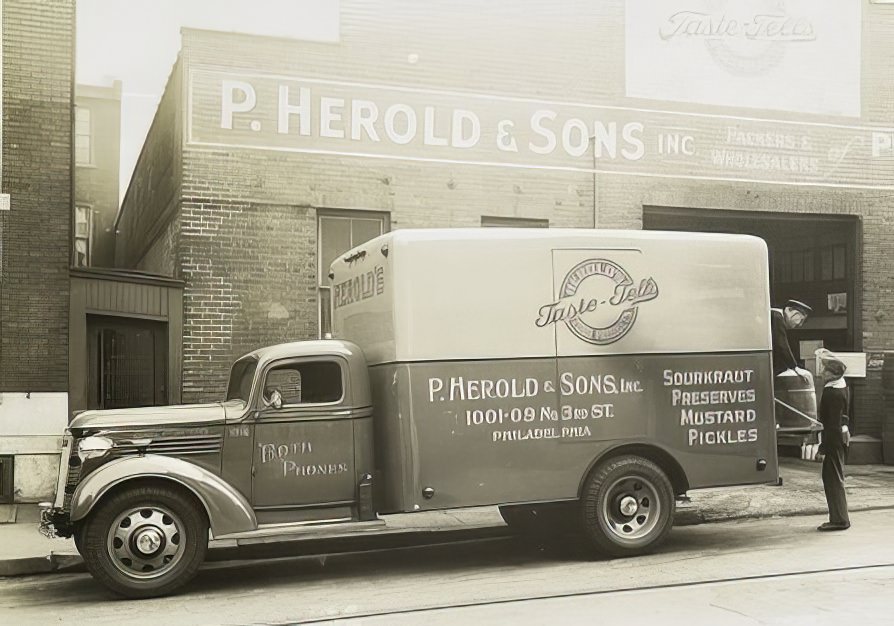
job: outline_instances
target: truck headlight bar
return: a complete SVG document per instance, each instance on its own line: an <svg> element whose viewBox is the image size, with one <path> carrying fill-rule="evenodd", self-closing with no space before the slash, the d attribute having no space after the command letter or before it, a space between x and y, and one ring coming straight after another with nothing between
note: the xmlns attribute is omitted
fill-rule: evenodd
<svg viewBox="0 0 894 626"><path fill-rule="evenodd" d="M114 445L112 440L106 437L98 436L90 436L79 441L77 449L78 458L83 462L89 459L101 457L109 451Z"/></svg>

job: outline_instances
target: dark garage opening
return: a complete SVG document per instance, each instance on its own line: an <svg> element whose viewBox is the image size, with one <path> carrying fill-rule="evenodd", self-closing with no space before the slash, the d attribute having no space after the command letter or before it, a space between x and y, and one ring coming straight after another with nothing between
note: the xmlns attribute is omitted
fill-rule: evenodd
<svg viewBox="0 0 894 626"><path fill-rule="evenodd" d="M819 347L842 352L856 352L862 349L861 309L862 305L861 280L860 220L854 216L836 216L660 207L645 207L643 221L644 229L660 230L749 234L764 239L768 246L771 300L772 306L779 307L789 298L805 301L815 310L802 328L789 331L792 351L805 365ZM852 384L851 409L855 407L855 388ZM858 415L851 414L853 426L858 426Z"/></svg>

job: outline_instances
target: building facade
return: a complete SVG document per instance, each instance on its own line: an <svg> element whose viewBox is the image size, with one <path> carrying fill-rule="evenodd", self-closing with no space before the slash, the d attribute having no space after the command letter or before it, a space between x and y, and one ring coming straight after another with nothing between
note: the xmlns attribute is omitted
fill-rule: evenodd
<svg viewBox="0 0 894 626"><path fill-rule="evenodd" d="M2 153L0 192L8 194L9 208L0 211L0 467L3 473L0 501L35 500L52 491L52 476L57 465L61 431L67 425L69 284L72 196L74 37L74 0L4 0L0 5L2 16Z"/></svg>
<svg viewBox="0 0 894 626"><path fill-rule="evenodd" d="M174 279L137 272L114 270L115 222L119 206L119 166L121 135L121 82L116 80L109 86L77 85L75 95L74 136L75 188L68 339L70 347L68 411L171 404L179 401L180 388L179 363L182 312L181 283Z"/></svg>
<svg viewBox="0 0 894 626"><path fill-rule="evenodd" d="M559 8L532 1L487 4L343 1L339 43L318 43L184 29L182 47L119 214L116 264L183 280L182 399L193 402L221 397L232 358L263 344L321 336L328 329L327 267L338 254L388 229L415 227L529 226L693 230L748 233L764 237L770 249L774 303L793 296L814 306L815 313L793 339L806 362L817 347L868 354L866 372L855 371L852 419L876 455L887 432L881 375L886 350L894 349L894 259L889 251L894 231L894 6L862 0L829 6L806 2L725 4L700 0L679 0L671 6L639 0L563 3Z"/></svg>
<svg viewBox="0 0 894 626"><path fill-rule="evenodd" d="M119 206L119 184L121 129L121 81L114 81L111 86L77 85L75 92L75 199L73 261L74 267L114 267L114 222Z"/></svg>

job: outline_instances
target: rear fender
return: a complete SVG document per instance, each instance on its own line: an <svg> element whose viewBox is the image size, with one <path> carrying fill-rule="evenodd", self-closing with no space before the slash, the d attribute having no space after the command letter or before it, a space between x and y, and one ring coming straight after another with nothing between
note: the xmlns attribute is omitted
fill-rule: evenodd
<svg viewBox="0 0 894 626"><path fill-rule="evenodd" d="M202 504L207 514L213 536L253 530L257 528L256 516L245 497L220 477L192 463L176 458L150 454L145 456L126 457L109 462L87 476L77 487L72 497L70 519L74 522L84 519L108 491L131 480L155 478L179 484L193 493Z"/></svg>
<svg viewBox="0 0 894 626"><path fill-rule="evenodd" d="M685 472L673 454L653 441L642 440L620 443L608 449L592 460L582 477L578 489L579 496L583 491L587 478L598 464L609 458L630 454L644 457L654 462L668 475L676 495L684 494L689 488L689 482Z"/></svg>

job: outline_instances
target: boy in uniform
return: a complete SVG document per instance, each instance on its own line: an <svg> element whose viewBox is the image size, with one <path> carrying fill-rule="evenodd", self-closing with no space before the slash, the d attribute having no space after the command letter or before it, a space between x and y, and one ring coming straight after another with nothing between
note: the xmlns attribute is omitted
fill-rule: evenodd
<svg viewBox="0 0 894 626"><path fill-rule="evenodd" d="M819 450L824 454L822 470L822 479L829 512L829 522L824 523L817 528L821 531L847 530L850 526L844 484L844 465L849 437L847 412L849 396L847 386L843 377L846 367L842 362L830 354L822 356L822 378L825 384L820 402L819 417L823 425L822 442Z"/></svg>

